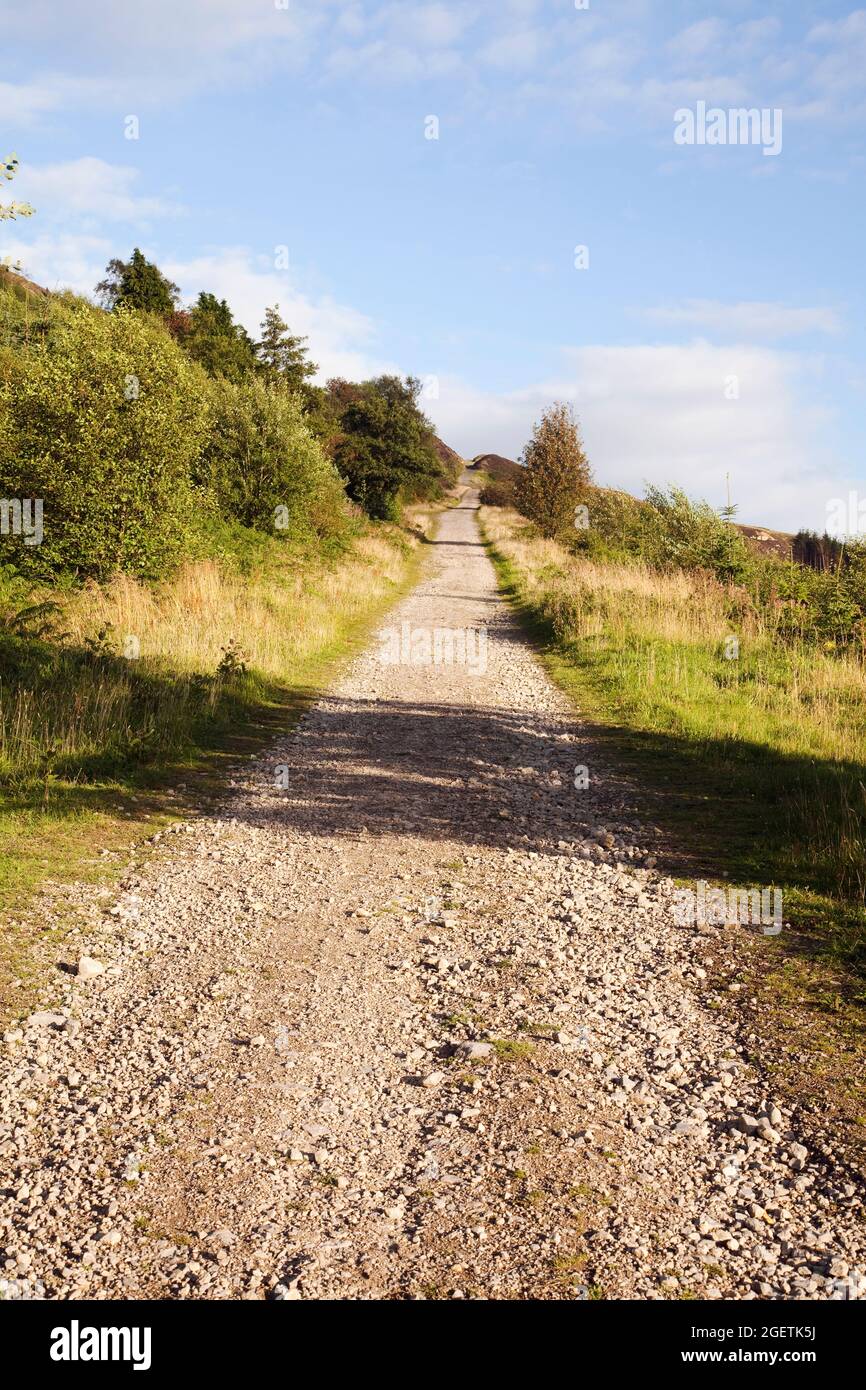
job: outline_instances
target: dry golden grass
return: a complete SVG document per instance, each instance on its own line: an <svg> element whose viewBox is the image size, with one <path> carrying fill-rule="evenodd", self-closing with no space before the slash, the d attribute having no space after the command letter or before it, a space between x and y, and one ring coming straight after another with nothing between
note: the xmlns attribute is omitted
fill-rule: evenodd
<svg viewBox="0 0 866 1390"><path fill-rule="evenodd" d="M683 572L661 573L639 563L599 563L568 552L555 542L528 537L526 525L516 513L493 508L482 511L487 537L517 571L526 601L549 620L560 639L586 645L617 683L626 706L657 728L660 722L705 737L746 739L819 758L866 761L866 668L858 657L832 654L807 641L779 641L769 617L740 605L738 591L707 577ZM739 655L733 659L725 658L725 645L732 636L739 641Z"/></svg>
<svg viewBox="0 0 866 1390"><path fill-rule="evenodd" d="M0 773L17 791L34 780L45 787L56 778L78 781L178 754L193 745L204 722L243 723L244 711L310 679L310 665L336 654L355 625L384 604L408 574L410 553L418 543L393 527L357 536L350 550L330 559L312 553L296 554L273 541L251 575L211 559L186 564L172 579L151 586L122 574L106 585L91 584L74 593L49 595L61 607L55 621L63 640L39 644L25 642L7 653L5 675L0 681Z"/></svg>
<svg viewBox="0 0 866 1390"><path fill-rule="evenodd" d="M337 642L347 623L363 614L403 578L406 552L384 537L372 535L359 538L353 550L332 568L274 570L255 577L234 574L212 559L186 565L170 581L154 586L121 575L105 586L90 586L65 601L60 625L74 642L82 643L108 625L121 643L128 635L139 639L141 660L166 663L177 673L214 673L224 648L233 641L241 647L251 668L279 682L288 678L299 662Z"/></svg>

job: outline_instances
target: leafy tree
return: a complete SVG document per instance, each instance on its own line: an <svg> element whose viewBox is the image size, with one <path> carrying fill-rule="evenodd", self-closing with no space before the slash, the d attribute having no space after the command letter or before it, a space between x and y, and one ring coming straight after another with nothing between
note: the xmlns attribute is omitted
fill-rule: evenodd
<svg viewBox="0 0 866 1390"><path fill-rule="evenodd" d="M351 383L341 378L328 379L325 387L308 384L303 391L307 423L312 432L322 445L329 457L334 458L338 444L342 438L341 418L348 405L359 399L363 393L363 387L357 383Z"/></svg>
<svg viewBox="0 0 866 1390"><path fill-rule="evenodd" d="M148 261L139 249L135 247L129 261L125 262L115 257L106 266L106 278L97 284L96 292L104 306L112 310L122 306L164 316L171 314L174 309L180 293L179 287L165 277L154 263Z"/></svg>
<svg viewBox="0 0 866 1390"><path fill-rule="evenodd" d="M543 413L541 421L535 425L532 437L522 453L523 470L515 482L514 494L517 508L535 523L543 535L551 538L567 534L574 524L575 509L585 496L591 484L592 476L572 407L565 403L556 403Z"/></svg>
<svg viewBox="0 0 866 1390"><path fill-rule="evenodd" d="M351 399L340 415L340 434L334 451L337 468L346 479L348 494L374 518L391 519L396 518L398 493L409 483L432 482L441 472L434 446L432 426L418 406L420 383L417 379L384 375L361 384L356 399Z"/></svg>
<svg viewBox="0 0 866 1390"><path fill-rule="evenodd" d="M279 304L265 309L265 316L261 326L262 338L256 345L257 356L266 368L281 375L292 390L301 391L318 370L318 365L308 360L306 345L307 338L290 334L286 323L279 314Z"/></svg>
<svg viewBox="0 0 866 1390"><path fill-rule="evenodd" d="M344 488L335 470L305 422L300 399L281 384L254 376L237 383L219 377L211 386L213 422L209 438L194 475L213 492L223 513L251 527L295 538L301 532L333 532L342 528L346 517Z"/></svg>
<svg viewBox="0 0 866 1390"><path fill-rule="evenodd" d="M207 431L206 379L155 322L124 307L109 315L78 304L56 324L49 347L17 357L16 370L0 380L0 419L3 423L0 459L0 496L38 498L43 500L44 536L41 545L16 547L15 564L40 575L55 569L103 579L117 570L148 578L164 574L186 553L196 531L200 503L189 478Z"/></svg>
<svg viewBox="0 0 866 1390"><path fill-rule="evenodd" d="M230 380L239 381L255 370L257 362L254 344L242 325L235 322L231 311L225 299L219 301L212 293L202 292L193 307L185 313L175 315L172 320L179 341L192 358L201 364L210 376L223 376Z"/></svg>

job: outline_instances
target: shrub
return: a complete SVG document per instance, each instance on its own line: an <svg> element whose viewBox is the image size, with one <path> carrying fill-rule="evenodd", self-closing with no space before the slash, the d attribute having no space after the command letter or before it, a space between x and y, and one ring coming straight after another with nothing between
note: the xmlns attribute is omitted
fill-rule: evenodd
<svg viewBox="0 0 866 1390"><path fill-rule="evenodd" d="M300 533L332 534L346 526L345 494L338 475L305 422L301 400L278 382L252 377L238 383L219 378L209 383L213 428L196 470L196 478L210 489L223 513L249 527L295 538Z"/></svg>
<svg viewBox="0 0 866 1390"><path fill-rule="evenodd" d="M588 527L584 529L577 528L570 539L570 549L584 551L594 558L616 560L640 554L645 504L623 491L592 486L584 495L588 516Z"/></svg>
<svg viewBox="0 0 866 1390"><path fill-rule="evenodd" d="M491 479L480 489L479 498L482 505L505 507L511 507L515 506L514 497L514 485L510 481Z"/></svg>
<svg viewBox="0 0 866 1390"><path fill-rule="evenodd" d="M20 538L4 538L5 559L33 574L61 569L101 579L116 570L150 578L165 574L184 554L196 529L198 500L190 481L190 469L198 455L207 429L207 411L203 396L204 377L153 320L123 308L110 315L74 305L52 331L51 342L22 357L0 385L3 454L0 458L0 496L43 499L44 537L41 545L25 546Z"/></svg>
<svg viewBox="0 0 866 1390"><path fill-rule="evenodd" d="M707 503L692 501L680 488L672 487L667 490L649 485L646 495L647 506L642 510L641 547L644 558L659 568L677 567L689 570L706 569L722 580L743 579L753 567L752 557L742 536L730 522L724 519Z"/></svg>

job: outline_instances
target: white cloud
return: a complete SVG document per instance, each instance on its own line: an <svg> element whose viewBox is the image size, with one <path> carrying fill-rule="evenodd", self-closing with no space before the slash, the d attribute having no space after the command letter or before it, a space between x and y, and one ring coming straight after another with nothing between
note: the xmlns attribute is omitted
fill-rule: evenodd
<svg viewBox="0 0 866 1390"><path fill-rule="evenodd" d="M377 21L406 39L423 47L447 47L459 40L474 18L473 10L469 5L453 6L437 3L407 5L399 2L378 13Z"/></svg>
<svg viewBox="0 0 866 1390"><path fill-rule="evenodd" d="M398 368L375 352L375 325L366 315L327 296L311 297L297 286L291 271L275 270L265 257L254 256L247 248L221 248L189 260L164 258L159 261L165 274L180 286L184 300L191 301L202 291L209 291L228 302L235 316L256 337L267 306L279 303L281 314L294 333L309 336L309 354L319 367L319 379L323 381L332 375L357 379Z"/></svg>
<svg viewBox="0 0 866 1390"><path fill-rule="evenodd" d="M44 166L22 166L16 184L16 194L34 204L43 216L79 215L106 220L133 221L168 215L178 211L176 206L159 198L138 195L132 190L140 174L133 167L110 164L98 158L86 156L75 160Z"/></svg>
<svg viewBox="0 0 866 1390"><path fill-rule="evenodd" d="M319 90L352 78L372 84L407 85L433 78L460 82L470 102L483 93L490 111L516 94L500 90L511 74L522 77L521 103L579 105L582 132L609 130L616 119L634 121L637 106L641 119L662 126L676 107L703 98L714 104L784 105L786 116L818 121L866 116L861 94L866 48L866 10L820 24L786 39L775 16L736 22L709 15L665 39L657 33L658 7L638 0L595 6L584 14L527 0L389 0L319 0L313 5L290 0L283 10L271 0L153 0L146 5L119 5L116 0L80 0L59 7L54 0L0 0L5 47L30 44L34 55L29 79L18 88L0 83L0 116L6 124L32 124L76 105L135 112L186 97L208 87L248 87L282 73L301 75Z"/></svg>
<svg viewBox="0 0 866 1390"><path fill-rule="evenodd" d="M0 81L0 120L6 128L28 128L37 125L51 113L73 107L105 105L115 99L119 92L113 80L102 77L91 78L67 76L61 72L49 72L26 82L16 83Z"/></svg>
<svg viewBox="0 0 866 1390"><path fill-rule="evenodd" d="M375 324L367 316L327 295L313 296L301 289L291 271L275 270L265 257L256 257L246 248L219 248L189 260L160 255L145 243L141 248L149 259L155 260L168 278L179 285L184 303L193 301L203 289L227 300L235 316L256 338L267 306L279 302L281 314L295 334L308 335L310 356L318 365L321 382L334 375L359 380L383 372L399 372L400 368L376 350ZM104 277L107 261L116 254L116 245L99 235L42 232L31 239L24 234L4 239L4 254L21 263L24 275L49 289L67 288L93 298L95 285Z"/></svg>
<svg viewBox="0 0 866 1390"><path fill-rule="evenodd" d="M317 29L330 26L327 12L338 0L318 0L315 8L290 1L284 9L269 0L148 0L148 4L120 4L115 0L77 0L72 4L57 5L54 0L29 0L25 6L14 0L0 0L5 49L18 42L32 45L40 64L21 95L37 115L46 110L92 104L102 90L104 101L133 111L211 85L260 80L276 70L298 70L308 62ZM54 72L78 72L77 79L55 78Z"/></svg>
<svg viewBox="0 0 866 1390"><path fill-rule="evenodd" d="M521 71L534 68L546 47L544 34L539 29L525 28L506 32L497 36L482 49L479 55L481 61L489 66L507 71Z"/></svg>
<svg viewBox="0 0 866 1390"><path fill-rule="evenodd" d="M172 55L178 64L188 64L190 54L221 53L249 42L291 40L299 35L302 24L310 24L309 7L290 2L282 9L273 2L252 5L248 0L149 0L147 5L118 5L115 0L79 0L58 7L54 0L28 0L26 7L15 0L2 0L0 11L5 42L36 40L46 52L89 51L95 58L111 52L115 70L122 70L130 61L139 62L144 55ZM328 0L319 0L319 9L328 8Z"/></svg>
<svg viewBox="0 0 866 1390"><path fill-rule="evenodd" d="M843 111L862 116L864 111L863 86L863 74L866 67L866 10L856 10L843 19L824 22L814 27L807 36L807 41L818 51L809 55L808 84L816 89L822 98L821 111L829 113Z"/></svg>
<svg viewBox="0 0 866 1390"><path fill-rule="evenodd" d="M708 17L692 24L677 33L667 44L668 52L677 64L688 64L704 58L705 55L715 53L720 46L725 32L725 26L721 20L715 17Z"/></svg>
<svg viewBox="0 0 866 1390"><path fill-rule="evenodd" d="M839 333L841 326L837 312L829 307L794 307L772 302L748 301L737 303L725 303L713 300L691 299L681 304L657 307L647 311L647 316L657 322L692 325L723 335L730 341L772 340L813 332L828 334Z"/></svg>
<svg viewBox="0 0 866 1390"><path fill-rule="evenodd" d="M758 347L725 348L698 342L671 346L594 346L565 350L565 373L526 390L500 395L475 390L461 382L442 377L439 400L426 406L445 441L465 456L494 451L516 459L543 409L556 399L574 402L598 482L642 495L645 482L676 483L719 506L725 499L725 474L730 470L733 495L742 521L796 529L801 525L822 527L826 504L844 485L817 441L824 414L817 402L820 360ZM725 399L726 380L738 377L739 399Z"/></svg>
<svg viewBox="0 0 866 1390"><path fill-rule="evenodd" d="M51 291L68 288L85 295L92 295L96 283L103 278L107 262L115 252L111 241L100 236L80 233L59 233L39 232L31 238L21 234L13 237L4 236L3 249L13 262L20 262L24 275Z"/></svg>
<svg viewBox="0 0 866 1390"><path fill-rule="evenodd" d="M17 84L6 82L0 82L0 118L6 126L14 125L28 126L33 124L36 119L55 109L60 103L60 93L47 83L37 82Z"/></svg>

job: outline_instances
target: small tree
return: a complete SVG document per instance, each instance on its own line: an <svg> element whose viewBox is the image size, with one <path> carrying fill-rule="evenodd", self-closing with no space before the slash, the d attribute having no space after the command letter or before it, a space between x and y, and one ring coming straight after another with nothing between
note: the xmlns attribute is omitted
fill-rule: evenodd
<svg viewBox="0 0 866 1390"><path fill-rule="evenodd" d="M106 278L97 284L96 292L105 307L113 310L121 306L165 316L173 312L180 294L179 287L165 277L154 263L148 261L139 249L135 248L128 263L114 257L106 267Z"/></svg>
<svg viewBox="0 0 866 1390"><path fill-rule="evenodd" d="M441 469L435 450L432 426L418 406L420 383L417 379L382 375L351 390L353 396L340 416L340 435L334 451L337 468L346 479L349 496L363 507L372 518L395 519L398 512L398 494L405 485L429 485L439 476Z"/></svg>
<svg viewBox="0 0 866 1390"><path fill-rule="evenodd" d="M544 412L521 456L524 467L515 484L515 499L518 509L535 523L543 535L551 538L564 534L573 524L575 509L590 487L592 476L572 407L565 403L556 403Z"/></svg>
<svg viewBox="0 0 866 1390"><path fill-rule="evenodd" d="M653 565L664 568L674 566L686 569L707 569L724 581L741 578L751 569L751 556L742 534L707 503L690 499L682 489L672 486L667 489L648 484L646 492L646 505L641 511L642 555Z"/></svg>
<svg viewBox="0 0 866 1390"><path fill-rule="evenodd" d="M308 338L291 334L286 323L279 314L279 304L265 309L265 316L261 326L262 338L256 345L257 356L262 364L271 371L280 373L289 387L295 391L302 391L308 381L318 371L318 366L308 359L306 344Z"/></svg>

